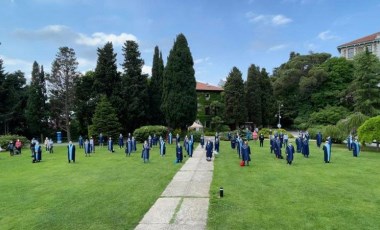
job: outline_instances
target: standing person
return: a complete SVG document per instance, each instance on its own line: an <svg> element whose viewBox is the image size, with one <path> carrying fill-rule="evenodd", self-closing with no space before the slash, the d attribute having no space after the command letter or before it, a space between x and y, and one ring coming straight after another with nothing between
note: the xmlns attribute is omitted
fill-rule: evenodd
<svg viewBox="0 0 380 230"><path fill-rule="evenodd" d="M172 142L172 134L173 133L169 132L168 137L168 142L171 146Z"/></svg>
<svg viewBox="0 0 380 230"><path fill-rule="evenodd" d="M36 142L35 138L32 138L30 145L31 153L31 157L34 157L35 155L35 146Z"/></svg>
<svg viewBox="0 0 380 230"><path fill-rule="evenodd" d="M88 156L90 156L91 152L91 147L90 143L88 139L86 139L84 143L84 149L86 158Z"/></svg>
<svg viewBox="0 0 380 230"><path fill-rule="evenodd" d="M299 153L301 153L301 141L300 137L296 137L296 151Z"/></svg>
<svg viewBox="0 0 380 230"><path fill-rule="evenodd" d="M353 144L353 139L351 134L351 132L347 138L347 147L349 151L351 151Z"/></svg>
<svg viewBox="0 0 380 230"><path fill-rule="evenodd" d="M239 135L236 142L236 144L237 152L240 160L242 158L241 153L242 155L241 151L242 145L243 145L243 141L241 137Z"/></svg>
<svg viewBox="0 0 380 230"><path fill-rule="evenodd" d="M153 143L153 146L157 146L158 136L157 138L156 134L154 134L152 139Z"/></svg>
<svg viewBox="0 0 380 230"><path fill-rule="evenodd" d="M104 138L102 133L100 133L99 136L99 144L102 148L104 144Z"/></svg>
<svg viewBox="0 0 380 230"><path fill-rule="evenodd" d="M109 150L112 154L114 152L113 145L113 141L111 137L109 137L108 144L108 152Z"/></svg>
<svg viewBox="0 0 380 230"><path fill-rule="evenodd" d="M272 134L270 137L270 153L273 153L275 148L276 139L275 138Z"/></svg>
<svg viewBox="0 0 380 230"><path fill-rule="evenodd" d="M191 138L190 138L187 143L188 154L190 158L191 156L192 158L193 150L193 142Z"/></svg>
<svg viewBox="0 0 380 230"><path fill-rule="evenodd" d="M142 152L142 156L140 156L144 159L143 160L144 163L149 162L149 153L150 147L147 141L144 141Z"/></svg>
<svg viewBox="0 0 380 230"><path fill-rule="evenodd" d="M7 147L9 151L11 157L12 156L14 155L14 147L15 149L13 142L14 141L10 141Z"/></svg>
<svg viewBox="0 0 380 230"><path fill-rule="evenodd" d="M126 156L130 156L130 155L132 151L132 140L129 138L128 137L125 150Z"/></svg>
<svg viewBox="0 0 380 230"><path fill-rule="evenodd" d="M304 157L308 158L309 156L309 143L307 138L304 138L302 146L302 153L304 156Z"/></svg>
<svg viewBox="0 0 380 230"><path fill-rule="evenodd" d="M231 148L234 149L236 148L236 140L235 136L232 136L230 142L231 140Z"/></svg>
<svg viewBox="0 0 380 230"><path fill-rule="evenodd" d="M135 138L134 137L133 135L131 139L132 143L132 151L135 152L137 151L137 143Z"/></svg>
<svg viewBox="0 0 380 230"><path fill-rule="evenodd" d="M317 147L320 148L322 143L322 136L321 132L318 132L316 136L316 139Z"/></svg>
<svg viewBox="0 0 380 230"><path fill-rule="evenodd" d="M202 134L200 138L201 149L202 148L204 148L204 135Z"/></svg>
<svg viewBox="0 0 380 230"><path fill-rule="evenodd" d="M252 137L254 141L257 141L258 137L258 134L255 129L252 134Z"/></svg>
<svg viewBox="0 0 380 230"><path fill-rule="evenodd" d="M279 136L277 136L277 138L274 142L274 152L276 156L276 158L281 159L283 159L281 149L282 146L281 143Z"/></svg>
<svg viewBox="0 0 380 230"><path fill-rule="evenodd" d="M153 145L153 143L151 135L149 135L148 138L148 144L151 149Z"/></svg>
<svg viewBox="0 0 380 230"><path fill-rule="evenodd" d="M90 150L91 154L93 151L95 154L95 149L94 140L92 136L89 141L90 145Z"/></svg>
<svg viewBox="0 0 380 230"><path fill-rule="evenodd" d="M289 142L286 147L286 154L287 164L291 165L294 158L294 155L295 151L293 146L291 142Z"/></svg>
<svg viewBox="0 0 380 230"><path fill-rule="evenodd" d="M217 131L215 134L214 141L218 138L219 138L219 133Z"/></svg>
<svg viewBox="0 0 380 230"><path fill-rule="evenodd" d="M260 143L260 147L263 147L264 139L264 137L263 133L260 133L259 138Z"/></svg>
<svg viewBox="0 0 380 230"><path fill-rule="evenodd" d="M83 148L83 137L80 135L78 140L79 148Z"/></svg>
<svg viewBox="0 0 380 230"><path fill-rule="evenodd" d="M18 138L15 144L16 153L19 154L21 154L22 144L22 143Z"/></svg>
<svg viewBox="0 0 380 230"><path fill-rule="evenodd" d="M231 132L228 132L227 137L229 142L231 140L232 136L231 137Z"/></svg>
<svg viewBox="0 0 380 230"><path fill-rule="evenodd" d="M49 143L49 152L50 154L53 153L53 142L52 138L50 138Z"/></svg>
<svg viewBox="0 0 380 230"><path fill-rule="evenodd" d="M325 163L330 163L331 157L331 150L329 141L326 140L326 141L323 147L324 155L324 159Z"/></svg>
<svg viewBox="0 0 380 230"><path fill-rule="evenodd" d="M352 143L352 147L353 155L354 157L358 157L359 156L361 147L357 139L354 139L356 140Z"/></svg>
<svg viewBox="0 0 380 230"><path fill-rule="evenodd" d="M245 141L242 147L242 161L244 161L244 165L247 166L249 166L249 162L251 161L251 156L250 158L251 153L250 146L249 148L248 141Z"/></svg>
<svg viewBox="0 0 380 230"><path fill-rule="evenodd" d="M286 147L287 147L288 143L288 141L289 137L287 133L285 133L283 137L284 143L283 141L283 146Z"/></svg>
<svg viewBox="0 0 380 230"><path fill-rule="evenodd" d="M212 157L213 149L213 144L209 138L206 143L205 149L206 151L206 159L207 161L211 161Z"/></svg>
<svg viewBox="0 0 380 230"><path fill-rule="evenodd" d="M180 141L180 136L177 132L176 137L176 143L177 145Z"/></svg>
<svg viewBox="0 0 380 230"><path fill-rule="evenodd" d="M183 154L182 147L180 143L177 143L176 150L176 156L177 160L176 162L178 163L182 163L183 158Z"/></svg>
<svg viewBox="0 0 380 230"><path fill-rule="evenodd" d="M214 148L217 153L219 153L219 145L220 143L219 138L216 138L215 141L215 148Z"/></svg>
<svg viewBox="0 0 380 230"><path fill-rule="evenodd" d="M119 148L121 149L125 146L124 145L123 135L120 133L118 141Z"/></svg>
<svg viewBox="0 0 380 230"><path fill-rule="evenodd" d="M68 147L67 145L68 152L67 150L68 158L68 163L71 163L72 160L74 164L75 162L75 145L71 142L73 141L70 141Z"/></svg>
<svg viewBox="0 0 380 230"><path fill-rule="evenodd" d="M33 163L38 162L40 162L42 159L42 154L41 145L40 147L38 140L35 144L35 153L33 161Z"/></svg>
<svg viewBox="0 0 380 230"><path fill-rule="evenodd" d="M188 143L189 141L187 135L186 135L184 139L184 145L185 149L189 156L189 152Z"/></svg>
<svg viewBox="0 0 380 230"><path fill-rule="evenodd" d="M163 157L165 155L166 151L166 147L164 139L161 137L160 138L159 146L160 150L160 155Z"/></svg>
<svg viewBox="0 0 380 230"><path fill-rule="evenodd" d="M44 143L46 152L48 152L48 145L49 141L48 137L46 137Z"/></svg>

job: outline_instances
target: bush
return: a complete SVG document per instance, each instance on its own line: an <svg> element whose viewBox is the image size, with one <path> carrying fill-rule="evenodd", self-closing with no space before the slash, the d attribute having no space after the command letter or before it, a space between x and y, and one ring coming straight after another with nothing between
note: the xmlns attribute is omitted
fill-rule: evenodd
<svg viewBox="0 0 380 230"><path fill-rule="evenodd" d="M133 135L137 141L142 142L143 142L148 139L149 134L150 135L153 137L154 134L159 137L161 136L166 139L167 133L168 135L168 131L167 127L163 126L142 126L134 131L133 134ZM173 135L174 138L176 134L176 133L172 133Z"/></svg>
<svg viewBox="0 0 380 230"><path fill-rule="evenodd" d="M337 126L333 125L329 125L325 127L322 133L324 139L326 139L329 135L332 139L332 142L337 143L341 143L346 139L346 135L344 131L340 130Z"/></svg>
<svg viewBox="0 0 380 230"><path fill-rule="evenodd" d="M200 142L200 138L203 133L202 131L191 131L186 135L188 135L189 139L191 134L192 134L195 142Z"/></svg>
<svg viewBox="0 0 380 230"><path fill-rule="evenodd" d="M323 139L327 139L325 138L328 137L323 135L323 131L325 127L323 126L312 126L314 127L309 127L307 130L311 138L311 139L315 139L317 134L319 133L317 132L321 132L322 134Z"/></svg>
<svg viewBox="0 0 380 230"><path fill-rule="evenodd" d="M29 141L26 137L17 135L1 135L0 138L0 144L1 148L6 149L10 141L16 142L15 141L19 138L22 143L23 148L28 147L29 147L30 143L30 139Z"/></svg>
<svg viewBox="0 0 380 230"><path fill-rule="evenodd" d="M339 106L326 106L326 107L317 112L313 112L310 116L309 123L314 124L330 125L334 125L340 120L346 117L349 113L349 112L345 107Z"/></svg>
<svg viewBox="0 0 380 230"><path fill-rule="evenodd" d="M263 134L265 138L269 138L270 134L270 130L272 130L272 136L275 132L280 133L287 134L289 138L294 138L294 136L290 133L284 129L275 129L263 128L259 130L258 135Z"/></svg>
<svg viewBox="0 0 380 230"><path fill-rule="evenodd" d="M372 143L375 139L377 143L377 148L379 148L380 136L380 128L379 130L380 124L380 116L375 116L377 117L373 117L364 122L358 129L359 139L363 142Z"/></svg>

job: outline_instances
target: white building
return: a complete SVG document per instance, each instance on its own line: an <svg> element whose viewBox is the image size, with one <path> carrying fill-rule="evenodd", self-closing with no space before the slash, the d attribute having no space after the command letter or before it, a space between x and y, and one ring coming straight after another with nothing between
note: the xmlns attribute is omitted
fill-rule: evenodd
<svg viewBox="0 0 380 230"><path fill-rule="evenodd" d="M341 57L345 57L347 59L353 59L354 56L359 53L364 51L367 47L368 51L374 54L380 59L380 32L377 32L377 33L363 37L347 43L341 45L337 47Z"/></svg>

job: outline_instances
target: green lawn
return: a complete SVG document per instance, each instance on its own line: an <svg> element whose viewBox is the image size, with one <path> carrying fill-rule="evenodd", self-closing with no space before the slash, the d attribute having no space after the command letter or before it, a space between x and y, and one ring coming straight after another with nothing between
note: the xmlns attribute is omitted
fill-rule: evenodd
<svg viewBox="0 0 380 230"><path fill-rule="evenodd" d="M8 152L0 152L0 229L133 229L156 200L182 165L174 163L175 157L174 145L167 145L167 155L163 159L159 155L157 146L151 153L151 163L143 164L141 157L141 145L138 145L138 151L129 158L125 156L124 152L115 146L116 153L108 153L105 147L96 149L96 153L89 157L85 157L82 149L77 148L77 163L67 164L66 146L55 146L55 154L50 154L43 152L42 162L33 164L30 155L29 149L24 149L22 155L10 157Z"/></svg>
<svg viewBox="0 0 380 230"><path fill-rule="evenodd" d="M326 165L323 161L323 150L317 148L314 141L310 145L310 157L307 159L297 152L292 166L288 166L285 160L276 160L269 150L269 143L266 139L263 148L259 148L257 143L250 142L252 157L251 165L247 167L240 167L236 151L231 149L228 142L221 142L221 152L214 163L214 174L211 189L211 197L209 210L208 229L379 229L380 223L380 178L379 174L380 158L380 153L374 152L361 152L360 158L354 158L351 152L341 146L333 145L331 163ZM219 198L219 186L224 187L224 198Z"/></svg>

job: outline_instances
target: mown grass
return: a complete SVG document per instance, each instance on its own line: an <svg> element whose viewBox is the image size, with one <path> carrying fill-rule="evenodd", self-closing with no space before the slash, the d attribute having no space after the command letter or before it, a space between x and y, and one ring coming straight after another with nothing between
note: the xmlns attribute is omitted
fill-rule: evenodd
<svg viewBox="0 0 380 230"><path fill-rule="evenodd" d="M138 151L129 157L125 156L124 151L115 146L116 153L110 153L104 148L96 148L96 153L89 157L85 157L82 149L77 148L76 164L67 162L66 146L55 146L55 152L51 154L43 152L42 162L33 164L30 155L29 149L24 149L22 155L10 157L8 152L0 152L0 229L133 229L157 199L182 165L174 163L175 157L174 145L167 145L167 154L163 158L159 156L158 146L151 151L150 163L144 164L141 158L141 145L138 145Z"/></svg>
<svg viewBox="0 0 380 230"><path fill-rule="evenodd" d="M333 145L331 163L326 165L323 161L323 150L316 147L315 142L310 144L310 157L307 159L297 152L292 166L287 165L285 160L274 159L274 154L270 154L268 140L264 144L264 148L260 148L258 144L251 141L252 159L251 165L247 167L240 167L236 151L231 149L228 142L221 142L221 153L214 162L214 174L211 189L211 195L208 220L208 229L379 229L380 223L380 179L379 175L380 153L363 151L359 158L354 158L351 152L341 146ZM224 187L224 198L219 198L219 186Z"/></svg>

